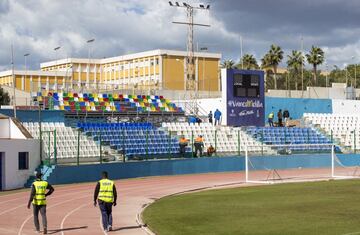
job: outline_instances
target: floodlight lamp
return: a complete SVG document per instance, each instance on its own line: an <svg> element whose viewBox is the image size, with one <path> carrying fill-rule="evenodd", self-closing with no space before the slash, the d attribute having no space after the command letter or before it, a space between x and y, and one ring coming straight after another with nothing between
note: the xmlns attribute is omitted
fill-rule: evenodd
<svg viewBox="0 0 360 235"><path fill-rule="evenodd" d="M180 7L178 6L180 6L178 2L175 2L176 6Z"/></svg>
<svg viewBox="0 0 360 235"><path fill-rule="evenodd" d="M169 5L172 6L173 6L173 4L170 0L169 2Z"/></svg>

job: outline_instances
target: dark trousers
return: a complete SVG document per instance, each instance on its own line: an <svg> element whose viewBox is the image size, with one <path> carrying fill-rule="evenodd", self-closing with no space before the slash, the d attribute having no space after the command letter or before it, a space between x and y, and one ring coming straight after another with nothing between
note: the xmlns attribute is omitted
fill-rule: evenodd
<svg viewBox="0 0 360 235"><path fill-rule="evenodd" d="M278 126L281 127L282 127L282 118L278 118Z"/></svg>
<svg viewBox="0 0 360 235"><path fill-rule="evenodd" d="M186 149L187 144L179 144L180 150L180 154L184 157L185 157Z"/></svg>
<svg viewBox="0 0 360 235"><path fill-rule="evenodd" d="M209 118L209 123L213 124L213 119L211 118Z"/></svg>
<svg viewBox="0 0 360 235"><path fill-rule="evenodd" d="M273 127L274 126L273 121L273 119L272 118L268 118L268 122L270 127Z"/></svg>
<svg viewBox="0 0 360 235"><path fill-rule="evenodd" d="M195 150L195 157L202 157L203 150L202 146L203 148L202 144L198 143L196 143L194 144ZM198 154L199 151L199 156Z"/></svg>
<svg viewBox="0 0 360 235"><path fill-rule="evenodd" d="M113 203L109 203L99 200L98 202L102 217L103 228L106 229L108 229L109 226L112 226L112 207Z"/></svg>
<svg viewBox="0 0 360 235"><path fill-rule="evenodd" d="M219 125L220 123L220 119L216 119L215 117L215 124L213 125Z"/></svg>
<svg viewBox="0 0 360 235"><path fill-rule="evenodd" d="M39 211L41 215L42 216L42 220L43 228L46 229L47 229L47 225L46 210L46 205L33 205L33 212L34 224L37 231L41 230L40 229L39 218Z"/></svg>

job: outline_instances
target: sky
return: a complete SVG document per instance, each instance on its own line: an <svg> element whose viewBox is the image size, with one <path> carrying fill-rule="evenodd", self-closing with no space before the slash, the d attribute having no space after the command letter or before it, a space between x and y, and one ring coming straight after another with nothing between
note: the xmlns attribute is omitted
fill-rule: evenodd
<svg viewBox="0 0 360 235"><path fill-rule="evenodd" d="M170 7L167 0L42 0L0 0L0 71L11 68L11 44L14 49L14 60L15 68L24 69L24 54L29 53L27 64L32 69L39 69L40 63L60 58L75 57L88 57L88 51L91 46L91 58L102 58L156 49L165 49L186 50L186 26L174 24L171 22L185 20L186 13L184 8ZM243 42L243 53L253 54L259 61L268 50L271 44L278 44L284 51L284 59L281 66L285 66L287 56L293 50L300 50L302 37L305 53L313 45L321 47L325 52L326 61L330 70L335 65L343 67L347 64L360 63L360 0L239 0L209 0L205 2L185 0L196 7L200 3L210 4L210 11L195 11L195 23L210 24L210 27L195 27L194 36L195 48L207 47L209 52L221 53L223 59L232 59L238 62L240 55L240 36ZM91 45L85 42L90 39L96 39ZM60 50L54 51L56 46L61 46ZM325 64L321 67L325 71Z"/></svg>

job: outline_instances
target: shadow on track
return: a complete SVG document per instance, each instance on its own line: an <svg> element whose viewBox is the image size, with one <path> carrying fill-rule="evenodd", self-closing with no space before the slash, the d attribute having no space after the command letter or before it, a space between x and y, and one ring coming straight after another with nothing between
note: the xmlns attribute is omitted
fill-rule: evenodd
<svg viewBox="0 0 360 235"><path fill-rule="evenodd" d="M60 229L56 229L48 230L48 234L55 234L61 232L76 230L85 229L89 227L87 226L82 226L78 227L72 227Z"/></svg>

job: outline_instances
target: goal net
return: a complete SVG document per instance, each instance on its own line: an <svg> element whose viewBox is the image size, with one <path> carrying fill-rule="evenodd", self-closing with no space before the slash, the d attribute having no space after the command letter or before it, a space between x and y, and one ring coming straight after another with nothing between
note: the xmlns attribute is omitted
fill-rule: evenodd
<svg viewBox="0 0 360 235"><path fill-rule="evenodd" d="M333 178L338 179L336 178L340 179L359 178L360 176L360 164L359 166L360 161L360 157L356 155L338 155L336 151L335 150L334 148L331 161L331 173Z"/></svg>
<svg viewBox="0 0 360 235"><path fill-rule="evenodd" d="M248 183L258 183L267 184L302 181L312 181L330 179L332 175L330 160L335 158L334 155L334 146L331 144L288 144L284 145L266 145L265 151L261 153L252 150L251 146L245 146L245 181Z"/></svg>

